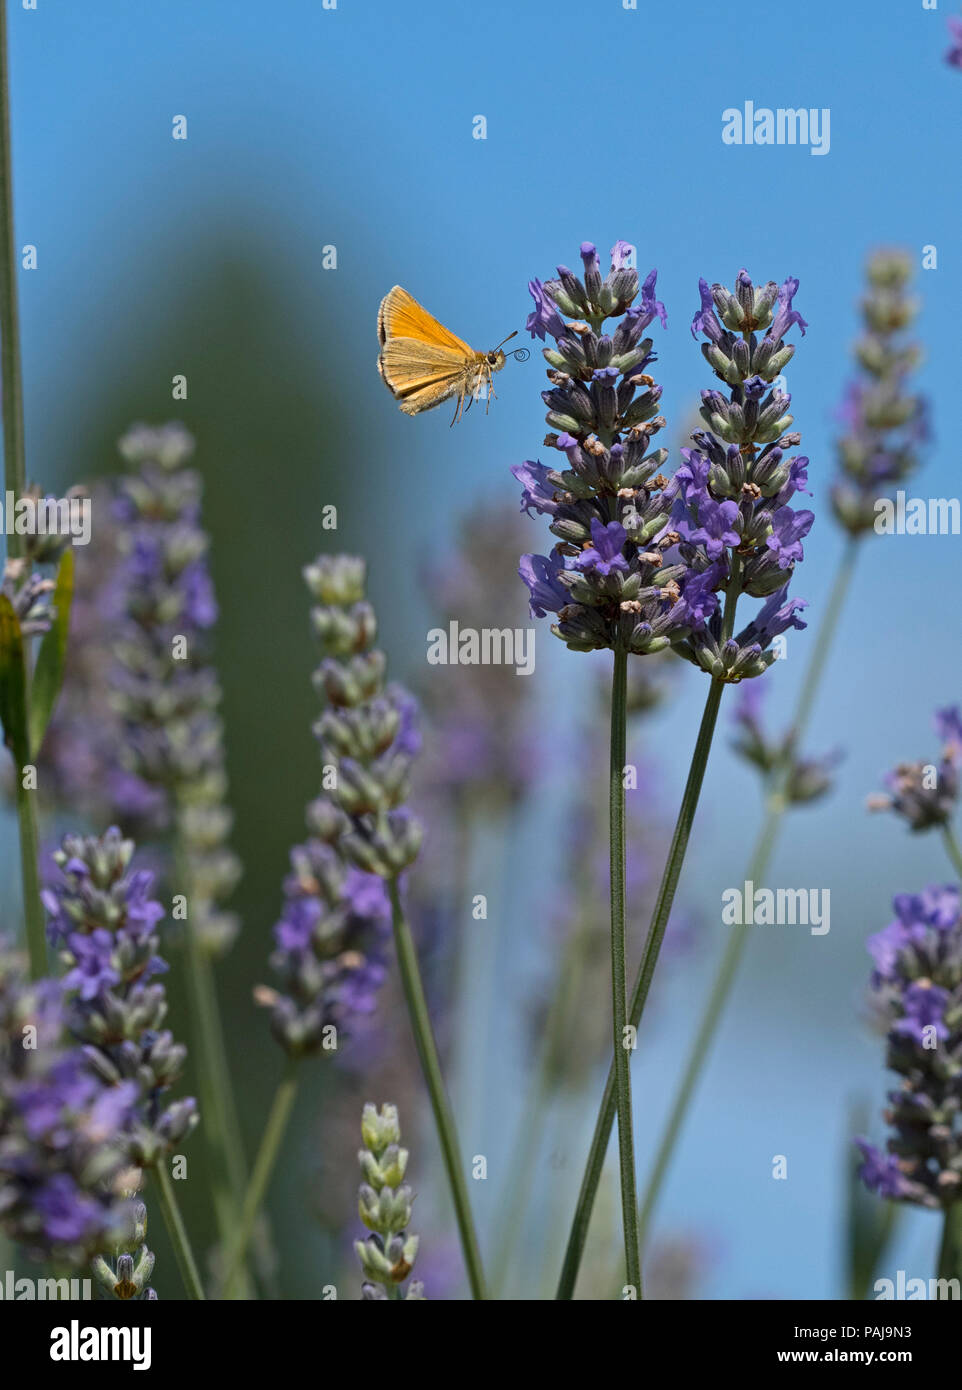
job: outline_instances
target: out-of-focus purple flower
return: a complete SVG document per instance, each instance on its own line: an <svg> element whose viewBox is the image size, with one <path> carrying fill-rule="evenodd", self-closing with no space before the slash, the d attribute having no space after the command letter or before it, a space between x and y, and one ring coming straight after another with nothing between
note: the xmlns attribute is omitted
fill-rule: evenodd
<svg viewBox="0 0 962 1390"><path fill-rule="evenodd" d="M944 1208L962 1198L962 1115L959 1068L956 1061L962 1047L962 921L959 914L959 893L955 887L931 887L918 894L901 894L894 901L896 917L888 927L870 938L867 945L875 965L871 981L873 1013L887 1026L887 1066L899 1076L900 1084L888 1094L887 1120L891 1128L887 1159L865 1141L858 1141L865 1160L860 1173L867 1185L888 1198L933 1208Z"/></svg>
<svg viewBox="0 0 962 1390"><path fill-rule="evenodd" d="M385 974L385 951L390 928L390 907L383 879L395 879L415 859L421 843L421 828L405 806L411 765L420 747L414 698L397 686L384 687L384 656L372 645L377 622L364 596L365 565L354 556L320 556L304 573L314 602L310 622L323 654L313 682L328 704L314 727L324 767L336 773L307 811L312 838L292 852L283 913L275 929L276 951L271 960L281 979L283 992L261 989L257 996L272 1007L272 1032L293 1058L337 1049L341 1035L350 1032L357 1019L372 1012Z"/></svg>
<svg viewBox="0 0 962 1390"><path fill-rule="evenodd" d="M887 1199L900 1199L909 1186L894 1156L890 1154L883 1154L866 1139L860 1138L855 1141L864 1159L858 1171L858 1175L868 1189Z"/></svg>
<svg viewBox="0 0 962 1390"><path fill-rule="evenodd" d="M908 337L919 308L909 294L914 259L907 251L882 250L872 253L867 266L868 291L862 303L864 333L854 349L859 376L848 385L838 414L845 430L837 443L838 474L830 495L836 518L854 538L872 532L894 490L918 467L921 447L928 435L926 401L910 390L909 379L921 361L920 345Z"/></svg>
<svg viewBox="0 0 962 1390"><path fill-rule="evenodd" d="M68 1268L81 1268L95 1253L108 1249L128 1232L131 1222L130 1204L118 1193L119 1178L128 1160L128 1136L139 1088L133 1083L108 1080L92 1069L86 1051L76 1045L64 1026L62 983L49 980L28 982L21 958L0 938L0 1228L34 1257ZM34 1046L23 1046L29 1028Z"/></svg>
<svg viewBox="0 0 962 1390"><path fill-rule="evenodd" d="M5 561L0 582L0 593L8 598L18 619L23 637L31 637L45 633L50 629L54 615L51 599L56 583L38 571L30 569L24 559L9 559Z"/></svg>
<svg viewBox="0 0 962 1390"><path fill-rule="evenodd" d="M951 38L951 44L945 55L945 61L950 65L962 70L962 17L956 16L950 16L947 23Z"/></svg>
<svg viewBox="0 0 962 1390"><path fill-rule="evenodd" d="M906 821L913 833L949 825L955 811L959 794L959 770L962 759L962 724L958 708L950 707L936 712L934 722L936 732L943 742L942 756L938 763L921 761L899 764L883 776L886 793L874 793L867 800L868 809L875 811L893 811Z"/></svg>
<svg viewBox="0 0 962 1390"><path fill-rule="evenodd" d="M738 731L733 746L738 754L761 771L767 779L779 774L783 779L783 793L790 804L810 803L826 794L833 785L835 769L843 757L839 749L815 758L803 757L796 752L793 732L790 728L780 737L769 736L764 727L762 709L768 686L760 679L742 684L732 717Z"/></svg>
<svg viewBox="0 0 962 1390"><path fill-rule="evenodd" d="M110 788L150 805L149 791L141 795L140 786L161 791L166 820L175 830L191 903L191 929L211 955L226 950L237 931L237 919L220 906L236 886L241 867L229 847L232 818L226 803L226 778L218 678L210 660L209 634L219 614L208 566L209 539L201 526L202 477L187 465L194 448L190 434L178 423L159 427L135 426L120 441L119 448L131 471L119 477L113 509L119 555L103 605L114 617L117 633L109 699L121 722L122 771L132 780L110 779ZM129 800L119 811L130 812Z"/></svg>

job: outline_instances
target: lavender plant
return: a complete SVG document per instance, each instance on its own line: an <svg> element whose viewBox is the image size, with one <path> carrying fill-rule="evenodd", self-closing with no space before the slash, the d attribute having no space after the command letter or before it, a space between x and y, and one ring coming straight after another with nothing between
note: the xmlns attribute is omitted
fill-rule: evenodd
<svg viewBox="0 0 962 1390"><path fill-rule="evenodd" d="M60 875L42 895L49 917L48 933L64 964L64 1022L71 1035L81 1043L87 1066L106 1084L121 1090L133 1089L123 1141L127 1162L154 1171L160 1200L189 1296L197 1300L205 1297L168 1172L167 1159L199 1122L194 1098L172 1099L167 1094L182 1072L187 1050L162 1026L167 1012L166 989L159 978L168 968L159 951L158 924L164 913L161 904L149 896L154 882L151 873L131 868L135 845L113 827L102 837L67 836L53 858Z"/></svg>
<svg viewBox="0 0 962 1390"><path fill-rule="evenodd" d="M103 594L103 613L113 635L108 697L119 727L121 774L109 784L123 801L116 809L121 820L145 818L171 839L173 885L183 899L189 987L207 1142L215 1171L215 1209L222 1245L230 1241L246 1184L247 1173L211 962L228 949L237 931L237 918L222 907L240 877L240 866L228 843L233 819L226 802L227 788L219 679L210 659L210 636L218 611L208 567L209 540L200 523L201 477L188 465L194 450L194 439L175 421L160 427L134 426L118 443L129 470L118 479L112 510L117 560Z"/></svg>
<svg viewBox="0 0 962 1390"><path fill-rule="evenodd" d="M929 887L919 894L901 894L894 901L895 919L869 939L868 947L875 963L871 984L874 1011L887 1027L886 1065L900 1078L884 1116L892 1130L884 1153L864 1138L857 1141L862 1157L860 1175L868 1188L889 1200L941 1211L943 1218L943 1237L939 1257L939 1278L962 1276L962 1011L962 928L957 887Z"/></svg>
<svg viewBox="0 0 962 1390"><path fill-rule="evenodd" d="M424 1300L423 1283L410 1278L418 1250L419 1237L408 1233L413 1208L413 1195L405 1180L409 1152L400 1146L400 1131L396 1106L385 1104L378 1110L372 1103L364 1106L361 1128L364 1147L358 1154L362 1177L359 1193L359 1215L371 1234L363 1241L355 1241L355 1249L365 1277L361 1296L365 1301Z"/></svg>
<svg viewBox="0 0 962 1390"><path fill-rule="evenodd" d="M743 877L756 883L764 880L787 809L799 803L799 791L827 792L826 780L838 753L814 761L799 754L864 537L873 533L876 502L916 468L926 413L924 401L910 390L909 378L921 355L917 345L907 337L918 310L908 294L910 262L906 253L884 250L871 255L867 269L867 293L862 305L864 331L855 352L859 374L847 393L841 416L847 427L837 446L839 471L832 493L833 510L848 534L790 725L778 744L766 739L760 728L751 687L746 690L740 712L743 729L738 748L763 771L764 804L762 824ZM640 1228L644 1237L731 990L750 933L742 927L731 933L697 1025L691 1049L666 1120L642 1198ZM796 461L796 481L804 486Z"/></svg>
<svg viewBox="0 0 962 1390"><path fill-rule="evenodd" d="M657 413L661 391L645 369L652 361L652 341L641 335L665 309L655 298L655 271L640 286L627 243L617 242L604 280L595 246L583 243L584 280L560 266L557 280L529 285L536 306L527 323L532 336L556 340L544 353L549 366L548 423L562 433L549 433L545 443L566 455L568 470L551 469L530 461L513 470L525 488L521 505L546 515L559 542L550 556L524 556L520 571L530 591L532 615L559 614L552 631L576 651L607 647L614 651L610 764L611 942L614 1062L581 1189L558 1295L571 1298L615 1108L617 1112L627 1282L641 1291L627 1030L640 1024L683 861L724 686L761 674L775 657L770 644L789 627L805 627L786 591L813 516L787 505L806 480L806 459L786 455L801 437L790 432L789 397L774 384L795 351L784 339L793 326L807 327L793 304L797 280L757 288L742 270L733 291L701 281L701 306L691 330L705 335L704 358L727 390L703 391L702 415L709 429L694 433L694 447L671 479L660 472L665 451L647 452L653 434L666 423ZM624 935L624 848L625 685L628 653L649 654L671 646L706 672L711 683L675 833L629 1010L626 989ZM735 634L735 607L742 593L767 600L747 626ZM608 319L619 320L613 331L603 331Z"/></svg>
<svg viewBox="0 0 962 1390"><path fill-rule="evenodd" d="M853 540L874 529L879 513L879 502L918 467L919 448L927 440L927 415L924 400L909 389L908 378L918 368L922 356L919 344L905 337L919 310L907 293L913 265L907 253L899 251L874 252L867 266L868 292L862 303L864 331L854 350L860 373L850 384L838 415L845 429L837 444L839 474L831 493L834 514Z"/></svg>
<svg viewBox="0 0 962 1390"><path fill-rule="evenodd" d="M64 1029L62 984L51 979L28 980L23 959L7 940L0 937L0 1227L38 1260L52 1260L63 1267L80 1269L94 1255L129 1237L132 1215L130 1204L119 1192L128 1157L128 1131L139 1091L135 1082L108 1083L92 1069L82 1047L73 1042Z"/></svg>
<svg viewBox="0 0 962 1390"><path fill-rule="evenodd" d="M418 1051L432 1103L474 1296L484 1297L483 1276L454 1126L446 1096L414 945L401 902L400 876L416 859L422 839L421 825L405 806L412 761L419 748L413 699L399 687L385 685L385 656L376 646L376 619L365 597L365 563L356 556L321 556L303 572L313 600L311 623L323 657L313 680L327 704L314 727L323 769L323 791L307 813L314 841L294 852L294 878L287 883L285 914L275 931L276 958L287 992L259 991L260 1001L271 1006L273 1032L290 1057L287 1076L276 1097L252 1175L234 1253L235 1264L246 1247L293 1104L296 1087L296 1060L306 1052L338 1048L338 1024L370 1011L384 972L382 958L386 890L398 962Z"/></svg>

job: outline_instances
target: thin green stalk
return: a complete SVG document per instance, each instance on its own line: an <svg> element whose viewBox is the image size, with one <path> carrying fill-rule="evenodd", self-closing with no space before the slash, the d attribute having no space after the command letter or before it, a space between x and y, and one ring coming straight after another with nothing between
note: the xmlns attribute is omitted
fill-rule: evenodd
<svg viewBox="0 0 962 1390"><path fill-rule="evenodd" d="M184 847L178 842L175 846L175 872L179 889L187 899L185 931L188 996L193 1037L196 1045L195 1070L200 1095L205 1145L211 1158L213 1203L219 1239L224 1250L231 1248L244 1190L243 1159L239 1136L230 1137L226 1109L231 1087L210 960L194 924L193 886Z"/></svg>
<svg viewBox="0 0 962 1390"><path fill-rule="evenodd" d="M812 659L802 685L782 768L774 775L773 786L766 801L763 822L744 878L755 883L763 879L777 841L783 816L788 806L786 791L792 756L805 732L851 580L858 551L857 539L848 539L830 590L827 606L816 637ZM710 1054L714 1038L751 931L743 926L733 929L703 1011L685 1069L671 1108L642 1198L640 1229L642 1244L701 1072Z"/></svg>
<svg viewBox="0 0 962 1390"><path fill-rule="evenodd" d="M277 1089L265 1128L244 1199L239 1221L228 1248L229 1253L224 1284L225 1297L234 1298L258 1214L265 1198L283 1138L286 1132L295 1101L299 1076L298 1063L291 1058L284 1077Z"/></svg>
<svg viewBox="0 0 962 1390"><path fill-rule="evenodd" d="M401 905L397 879L389 881L394 939L401 979L417 1050L430 1099L456 1215L462 1248L473 1298L482 1301L487 1296L479 1248L471 1211L455 1126L446 1093L413 939Z"/></svg>
<svg viewBox="0 0 962 1390"><path fill-rule="evenodd" d="M674 899L686 852L710 751L725 682L712 678L658 895L645 943L642 961L634 984L629 1011L629 1021L637 1029L640 1024ZM615 1062L610 1068L573 1219L556 1296L558 1300L572 1299L615 1114ZM737 552L733 552L722 621L722 642L733 634L736 605L741 592L742 575L741 560Z"/></svg>
<svg viewBox="0 0 962 1390"><path fill-rule="evenodd" d="M14 237L13 189L6 3L0 3L0 399L2 403L5 489L18 497L26 491L24 414L17 283L17 258ZM25 924L31 974L34 979L47 973L45 922L40 893L36 808L34 794L23 788L23 768L15 768ZM22 554L24 537L10 533L6 539L8 556L14 560ZM30 665L24 648L24 686L29 710Z"/></svg>
<svg viewBox="0 0 962 1390"><path fill-rule="evenodd" d="M609 779L610 902L613 1047L626 1281L642 1297L641 1269L637 1222L637 1204L631 1098L630 1060L627 1031L627 1001L625 923L625 788L627 677L627 650L618 647L614 652L612 684Z"/></svg>
<svg viewBox="0 0 962 1390"><path fill-rule="evenodd" d="M712 679L658 896L647 936L644 955L633 989L628 1014L630 1023L637 1028L640 1023L682 867L707 763L724 683ZM572 1298L616 1110L614 1066L613 1062L609 1073L572 1224L556 1297L563 1300Z"/></svg>
<svg viewBox="0 0 962 1390"><path fill-rule="evenodd" d="M642 1198L639 1222L639 1235L643 1247L652 1211L658 1197L695 1088L708 1055L722 1013L728 998L751 928L743 925L735 927L730 936L689 1053L687 1064L670 1110ZM756 883L764 878L777 834L778 812L773 809L774 799L767 804L764 824L746 873L746 880Z"/></svg>
<svg viewBox="0 0 962 1390"><path fill-rule="evenodd" d="M962 1201L956 1201L945 1208L942 1236L938 1258L938 1279L962 1279Z"/></svg>
<svg viewBox="0 0 962 1390"><path fill-rule="evenodd" d="M577 991L578 979L584 967L589 931L586 906L577 925L565 941L558 977L558 984L551 999L536 1071L522 1108L518 1134L507 1169L507 1186L499 1201L501 1213L500 1230L492 1272L491 1284L497 1298L505 1294L514 1249L523 1235L525 1215L535 1174L535 1163L546 1126L549 1106L557 1087L557 1073Z"/></svg>
<svg viewBox="0 0 962 1390"><path fill-rule="evenodd" d="M791 729L790 752L797 748L806 730L825 667L834 639L844 602L848 592L859 552L858 536L848 536L830 591L826 609L817 633L812 658L807 669Z"/></svg>
<svg viewBox="0 0 962 1390"><path fill-rule="evenodd" d="M19 829L22 887L26 938L31 976L35 980L48 973L45 917L40 894L39 863L39 842L36 813L36 794L22 787L22 769L16 769L16 798Z"/></svg>
<svg viewBox="0 0 962 1390"><path fill-rule="evenodd" d="M166 1167L166 1160L162 1157L153 1170L157 1181L159 1202L185 1288L191 1300L205 1301L205 1295L190 1243L170 1177Z"/></svg>
<svg viewBox="0 0 962 1390"><path fill-rule="evenodd" d="M25 449L16 258L14 229L6 2L0 5L0 343L2 391L5 487L17 496L25 492ZM11 533L7 538L8 554L14 559L22 553L23 537Z"/></svg>
<svg viewBox="0 0 962 1390"><path fill-rule="evenodd" d="M943 825L943 842L955 872L962 878L962 848L959 844L954 831L950 825Z"/></svg>

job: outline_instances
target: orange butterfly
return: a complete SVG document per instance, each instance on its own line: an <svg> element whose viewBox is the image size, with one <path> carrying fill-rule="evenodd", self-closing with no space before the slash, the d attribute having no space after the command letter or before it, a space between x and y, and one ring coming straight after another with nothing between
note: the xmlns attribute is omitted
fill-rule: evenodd
<svg viewBox="0 0 962 1390"><path fill-rule="evenodd" d="M460 419L466 408L487 388L488 406L493 396L492 375L503 368L506 358L501 345L488 352L477 352L446 328L400 286L394 286L381 302L378 317L379 356L377 369L405 414L414 415L437 406L452 396L457 395L457 404L452 424ZM527 349L519 349L512 355L522 361L529 356ZM503 341L516 337L516 331Z"/></svg>

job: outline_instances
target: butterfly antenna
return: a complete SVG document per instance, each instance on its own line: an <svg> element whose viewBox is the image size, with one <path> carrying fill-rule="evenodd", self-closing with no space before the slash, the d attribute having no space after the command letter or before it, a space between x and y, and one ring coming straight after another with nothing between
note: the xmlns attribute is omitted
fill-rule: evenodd
<svg viewBox="0 0 962 1390"><path fill-rule="evenodd" d="M506 343L518 335L518 330L515 330L497 345L492 351L497 351Z"/></svg>

